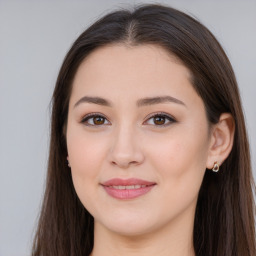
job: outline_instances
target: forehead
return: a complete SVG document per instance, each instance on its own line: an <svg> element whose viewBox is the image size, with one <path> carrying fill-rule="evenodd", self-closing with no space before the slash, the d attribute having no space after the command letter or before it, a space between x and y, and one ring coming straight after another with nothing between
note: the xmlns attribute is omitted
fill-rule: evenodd
<svg viewBox="0 0 256 256"><path fill-rule="evenodd" d="M102 85L102 80L104 80L105 87L109 81L113 84L119 83L119 87L128 83L133 84L140 83L139 87L143 87L147 85L154 84L154 86L158 86L162 83L169 82L168 79L174 81L178 79L190 80L190 72L178 59L178 58L172 55L163 48L155 45L147 45L131 46L123 44L114 44L101 47L90 53L80 65L76 73L73 84L74 87L82 84L88 88L89 86L88 81L94 83L94 87ZM142 80L147 84L141 84Z"/></svg>
<svg viewBox="0 0 256 256"><path fill-rule="evenodd" d="M163 47L159 45L146 43L145 44L133 45L126 43L111 43L97 48L90 53L81 64L82 66L85 62L88 63L98 58L107 58L111 57L109 60L110 62L113 58L113 57L117 57L116 54L121 58L125 56L127 61L132 60L144 58L149 57L151 60L156 59L154 60L161 59L167 61L171 61L176 63L178 64L182 64L182 61L176 56L167 50Z"/></svg>
<svg viewBox="0 0 256 256"><path fill-rule="evenodd" d="M176 98L186 103L186 105L192 105L198 102L200 107L204 108L203 102L196 92L191 82L191 74L188 68L185 67L178 58L172 55L162 47L154 45L148 45L128 46L124 44L114 44L101 47L89 54L80 65L77 71L73 82L70 103L73 104L82 97L87 96L106 98L120 106L126 106L142 98L168 95Z"/></svg>
<svg viewBox="0 0 256 256"><path fill-rule="evenodd" d="M140 101L144 99L164 97L172 97L183 103L187 107L182 110L188 116L206 119L206 115L204 103L200 96L196 92L191 82L191 75L189 70L179 61L164 49L153 45L143 45L131 47L124 45L113 45L100 48L90 54L80 65L74 79L69 105L74 108L81 99L85 97L103 99L119 113L133 114L137 112ZM172 104L171 109L177 109L179 104Z"/></svg>

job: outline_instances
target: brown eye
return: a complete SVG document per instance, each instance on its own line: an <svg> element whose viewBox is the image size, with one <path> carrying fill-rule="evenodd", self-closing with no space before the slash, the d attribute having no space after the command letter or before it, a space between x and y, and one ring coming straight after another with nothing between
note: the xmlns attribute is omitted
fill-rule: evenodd
<svg viewBox="0 0 256 256"><path fill-rule="evenodd" d="M104 120L106 119L100 116L95 116L97 117L93 117L93 123L96 125L100 125L104 124Z"/></svg>
<svg viewBox="0 0 256 256"><path fill-rule="evenodd" d="M88 126L99 126L103 125L110 124L108 120L103 116L94 114L90 114L90 115L85 116L81 122L82 123Z"/></svg>
<svg viewBox="0 0 256 256"><path fill-rule="evenodd" d="M161 113L153 115L144 123L155 126L164 127L176 122L176 120L172 117L171 116L164 113Z"/></svg>
<svg viewBox="0 0 256 256"><path fill-rule="evenodd" d="M166 118L162 116L157 116L153 118L154 120L154 124L158 125L162 125L165 124Z"/></svg>

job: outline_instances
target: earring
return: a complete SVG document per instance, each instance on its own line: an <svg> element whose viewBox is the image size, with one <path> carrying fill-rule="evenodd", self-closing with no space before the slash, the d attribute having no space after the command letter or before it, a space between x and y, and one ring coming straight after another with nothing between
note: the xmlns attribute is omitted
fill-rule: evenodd
<svg viewBox="0 0 256 256"><path fill-rule="evenodd" d="M67 158L67 163L68 167L71 167L68 159Z"/></svg>
<svg viewBox="0 0 256 256"><path fill-rule="evenodd" d="M217 161L215 161L212 169L213 172L218 172L219 170L219 165Z"/></svg>

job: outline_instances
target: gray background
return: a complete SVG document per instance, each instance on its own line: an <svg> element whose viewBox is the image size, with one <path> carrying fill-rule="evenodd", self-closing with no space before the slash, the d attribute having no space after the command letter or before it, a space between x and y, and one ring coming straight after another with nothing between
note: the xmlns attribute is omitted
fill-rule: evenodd
<svg viewBox="0 0 256 256"><path fill-rule="evenodd" d="M142 3L151 1L115 1L111 0L69 1L0 1L0 160L0 256L22 256L29 255L33 233L35 228L44 186L49 138L49 121L50 99L58 71L65 54L74 40L85 28L99 17L116 7L124 7L134 3ZM232 0L221 1L199 0L167 0L157 2L169 4L198 18L215 34L227 52L236 73L241 92L248 128L253 158L254 176L256 163L256 102L255 98L256 90L255 82L256 64L256 0L246 0L242 1Z"/></svg>

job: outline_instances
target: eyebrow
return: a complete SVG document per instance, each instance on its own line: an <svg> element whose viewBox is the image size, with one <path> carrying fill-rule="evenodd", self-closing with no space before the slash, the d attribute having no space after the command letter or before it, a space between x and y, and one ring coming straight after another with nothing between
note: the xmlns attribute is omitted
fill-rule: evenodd
<svg viewBox="0 0 256 256"><path fill-rule="evenodd" d="M176 103L181 105L186 106L185 103L178 99L171 96L159 96L155 97L149 97L141 99L138 100L136 104L139 107L157 104L172 102L170 103ZM112 103L105 99L100 97L97 97L85 96L83 97L75 103L74 107L76 107L82 103L90 103L105 106L112 107L113 105Z"/></svg>
<svg viewBox="0 0 256 256"><path fill-rule="evenodd" d="M175 103L186 106L185 103L178 99L170 96L157 96L159 97L154 97L144 98L137 101L137 106L140 107L142 106L151 105L163 103L169 103L167 102Z"/></svg>
<svg viewBox="0 0 256 256"><path fill-rule="evenodd" d="M83 97L75 103L74 107L76 107L82 103L90 103L99 105L108 106L112 106L112 104L108 101L107 100L100 97L95 97L85 96Z"/></svg>

